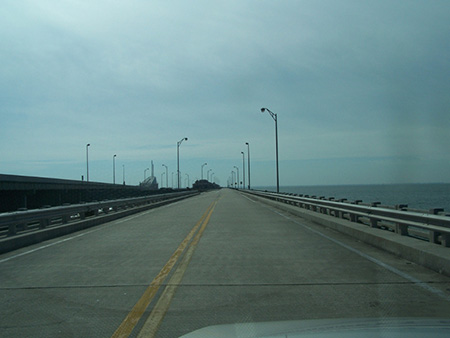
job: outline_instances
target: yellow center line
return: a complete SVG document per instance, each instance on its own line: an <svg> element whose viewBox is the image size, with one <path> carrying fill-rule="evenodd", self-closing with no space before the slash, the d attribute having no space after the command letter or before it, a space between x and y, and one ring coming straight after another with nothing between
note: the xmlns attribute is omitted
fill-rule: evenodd
<svg viewBox="0 0 450 338"><path fill-rule="evenodd" d="M209 212L201 228L189 246L187 251L163 292L143 326L137 338L151 338L155 336L159 327L163 320L166 313L170 306L171 302L189 264L198 243L207 225L217 203L216 201L213 207Z"/></svg>
<svg viewBox="0 0 450 338"><path fill-rule="evenodd" d="M210 212L214 207L216 202L213 202L208 208L190 232L175 251L164 266L145 291L133 308L114 333L113 332L112 338L125 337L129 336L156 294L159 288L174 266L191 239L202 223L208 214L210 217Z"/></svg>

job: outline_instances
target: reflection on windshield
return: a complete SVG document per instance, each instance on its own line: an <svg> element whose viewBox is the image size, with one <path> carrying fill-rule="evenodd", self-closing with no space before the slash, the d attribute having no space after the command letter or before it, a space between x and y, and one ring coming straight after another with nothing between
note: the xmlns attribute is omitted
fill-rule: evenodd
<svg viewBox="0 0 450 338"><path fill-rule="evenodd" d="M448 15L450 3L439 1L320 1L283 2L250 1L221 4L205 1L160 3L136 1L115 4L100 0L89 3L6 1L1 8L0 118L0 299L5 306L0 311L0 327L5 337L116 336L176 337L210 326L239 333L249 323L255 328L287 321L309 327L308 320L340 320L377 325L386 318L409 334L409 319L423 326L438 324L424 320L449 317L448 215L450 208L449 102Z"/></svg>

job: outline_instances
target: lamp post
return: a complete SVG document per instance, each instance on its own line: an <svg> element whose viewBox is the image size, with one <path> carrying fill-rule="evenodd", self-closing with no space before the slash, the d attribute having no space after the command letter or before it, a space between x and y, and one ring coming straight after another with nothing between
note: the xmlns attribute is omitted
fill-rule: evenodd
<svg viewBox="0 0 450 338"><path fill-rule="evenodd" d="M207 165L206 161L203 165L202 163L201 170L201 178L203 181L203 167Z"/></svg>
<svg viewBox="0 0 450 338"><path fill-rule="evenodd" d="M115 159L117 155L115 155L117 154L113 155L113 184L115 184Z"/></svg>
<svg viewBox="0 0 450 338"><path fill-rule="evenodd" d="M235 172L233 171L231 171L231 184L232 188L235 187Z"/></svg>
<svg viewBox="0 0 450 338"><path fill-rule="evenodd" d="M251 189L250 180L250 149L249 144L247 141L246 143L248 150L248 170L247 168L248 174L248 187L249 191Z"/></svg>
<svg viewBox="0 0 450 338"><path fill-rule="evenodd" d="M211 169L210 168L207 172L207 180L209 183L209 172L213 170Z"/></svg>
<svg viewBox="0 0 450 338"><path fill-rule="evenodd" d="M239 190L239 183L240 185L239 176L239 168L236 166L233 167L236 168L237 174L237 186Z"/></svg>
<svg viewBox="0 0 450 338"><path fill-rule="evenodd" d="M163 180L164 173L165 174L167 173L163 172L161 174L161 188L163 188L162 184Z"/></svg>
<svg viewBox="0 0 450 338"><path fill-rule="evenodd" d="M168 166L164 164L161 166L164 166L166 169L166 188L168 188ZM162 181L161 182L162 184Z"/></svg>
<svg viewBox="0 0 450 338"><path fill-rule="evenodd" d="M243 171L242 175L243 179L243 183L242 188L245 189L245 157L244 152L241 152L241 153L243 157Z"/></svg>
<svg viewBox="0 0 450 338"><path fill-rule="evenodd" d="M144 171L144 182L146 178L146 171L151 170L148 168L147 167Z"/></svg>
<svg viewBox="0 0 450 338"><path fill-rule="evenodd" d="M187 173L185 174L187 177L187 183L186 187L187 189L190 185L190 178L188 174Z"/></svg>
<svg viewBox="0 0 450 338"><path fill-rule="evenodd" d="M181 144L183 141L187 141L189 139L186 137L177 142L177 173L178 189L180 189L180 177L179 160L179 148Z"/></svg>
<svg viewBox="0 0 450 338"><path fill-rule="evenodd" d="M267 108L261 108L261 112L264 113L267 109L267 111L271 116L275 122L275 131L276 149L276 163L277 181L277 193L279 193L279 173L278 154L278 141L277 122L277 114L274 113Z"/></svg>
<svg viewBox="0 0 450 338"><path fill-rule="evenodd" d="M86 157L87 173L87 182L89 182L89 171L88 156L88 148L90 145L91 144L87 144L86 147Z"/></svg>
<svg viewBox="0 0 450 338"><path fill-rule="evenodd" d="M125 185L125 165L123 165L123 185Z"/></svg>

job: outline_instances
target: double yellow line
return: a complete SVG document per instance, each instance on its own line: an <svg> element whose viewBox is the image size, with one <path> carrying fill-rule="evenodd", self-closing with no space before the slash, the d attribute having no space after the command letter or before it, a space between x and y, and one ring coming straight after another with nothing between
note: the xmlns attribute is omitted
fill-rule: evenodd
<svg viewBox="0 0 450 338"><path fill-rule="evenodd" d="M164 291L149 316L140 332L138 337L153 337L156 333L158 328L161 323L179 284L185 272L198 243L207 225L217 203L215 200L208 208L186 237L181 243L158 274L147 288L141 297L112 336L112 338L124 337L128 337L132 332L156 294L160 287L175 265L194 235L195 235L180 263L170 280Z"/></svg>

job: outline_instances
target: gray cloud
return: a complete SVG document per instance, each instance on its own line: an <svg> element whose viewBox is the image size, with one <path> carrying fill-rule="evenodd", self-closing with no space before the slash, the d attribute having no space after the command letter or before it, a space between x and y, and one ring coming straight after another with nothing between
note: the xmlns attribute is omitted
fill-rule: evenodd
<svg viewBox="0 0 450 338"><path fill-rule="evenodd" d="M428 159L427 169L442 166L442 158L449 159L448 148L450 69L448 36L450 32L447 17L450 5L444 1L387 1L367 2L349 1L249 1L218 4L204 1L189 3L179 1L159 2L130 1L125 3L98 1L82 4L75 1L53 2L7 1L0 10L3 19L0 25L0 99L2 103L0 134L0 149L4 172L77 178L83 173L84 143L92 143L92 160L105 161L103 172L108 172L110 154L119 152L136 173L135 184L140 176L140 166L152 159L163 162L173 161L174 151L170 148L180 137L189 136L189 142L184 147L186 167L194 171L200 161L207 159L221 164L216 174L224 183L234 165L238 165L246 141L251 143L255 161L261 161L261 170L270 170L262 164L273 160L273 120L259 112L259 107L266 106L279 114L280 158L288 168L295 161L313 161L315 167L298 176L290 168L281 179L282 184L304 184L310 176L320 183L315 173L328 171L327 159L337 166L354 157L361 170L353 176L359 183L372 176L370 159L381 158L391 168L396 168L395 158ZM410 181L450 180L441 172L436 178L436 170L411 170ZM378 170L377 181L392 181L392 170ZM35 163L56 160L54 167L45 162L45 169ZM261 172L261 184L266 184L265 173ZM425 168L420 159L416 161L418 167Z"/></svg>

